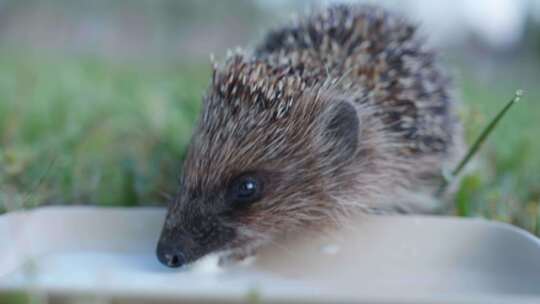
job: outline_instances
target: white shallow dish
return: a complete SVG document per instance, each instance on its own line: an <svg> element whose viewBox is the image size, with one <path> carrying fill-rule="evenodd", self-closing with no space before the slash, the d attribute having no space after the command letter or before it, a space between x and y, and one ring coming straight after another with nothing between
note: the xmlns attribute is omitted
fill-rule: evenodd
<svg viewBox="0 0 540 304"><path fill-rule="evenodd" d="M159 264L154 253L156 243L164 217L164 210L157 208L122 209L83 207L49 207L27 212L16 212L0 216L0 291L32 291L48 297L53 303L58 299L64 301L83 296L96 296L103 299L114 299L114 303L225 303L229 302L316 303L354 302L377 303L540 303L540 241L529 233L509 225L481 220L412 216L373 216L360 218L339 231L311 235L289 240L262 250L253 264L217 270L201 265L185 270L168 269Z"/></svg>

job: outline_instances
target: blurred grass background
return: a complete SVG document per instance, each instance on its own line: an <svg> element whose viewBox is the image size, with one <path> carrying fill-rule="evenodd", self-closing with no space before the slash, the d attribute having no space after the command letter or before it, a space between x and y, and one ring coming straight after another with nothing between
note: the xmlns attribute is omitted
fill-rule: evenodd
<svg viewBox="0 0 540 304"><path fill-rule="evenodd" d="M0 212L46 205L88 204L110 206L162 205L175 188L185 149L200 108L200 102L210 76L209 53L223 54L226 48L255 42L265 27L287 17L284 12L306 5L305 1L295 1L291 4L270 5L264 1L235 1L225 5L207 1L135 1L122 5L99 0L91 5L82 1L26 1L0 1ZM528 20L522 39L510 46L495 48L466 36L460 45L441 46L443 57L456 79L456 85L464 102L461 112L469 144L518 88L524 89L527 95L507 115L468 169L456 195L456 213L461 216L484 217L515 224L540 236L540 86L540 32L538 24Z"/></svg>

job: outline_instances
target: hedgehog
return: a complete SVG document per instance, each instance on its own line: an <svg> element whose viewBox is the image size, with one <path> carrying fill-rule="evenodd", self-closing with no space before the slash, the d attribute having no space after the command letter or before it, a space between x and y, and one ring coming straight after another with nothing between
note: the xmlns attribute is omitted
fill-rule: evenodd
<svg viewBox="0 0 540 304"><path fill-rule="evenodd" d="M427 46L426 39L419 34L416 26L400 15L375 6L342 4L325 8L268 33L263 41L251 50L237 50L229 54L223 63L214 65L211 82L203 101L202 112L188 148L177 192L169 206L157 248L157 258L168 267L180 267L217 251L225 264L253 255L259 248L292 233L335 226L357 214L408 213L429 213L440 207L441 200L436 194L446 168L455 164L462 150L461 126L456 113L457 101L453 96L450 79L439 65L435 51Z"/></svg>

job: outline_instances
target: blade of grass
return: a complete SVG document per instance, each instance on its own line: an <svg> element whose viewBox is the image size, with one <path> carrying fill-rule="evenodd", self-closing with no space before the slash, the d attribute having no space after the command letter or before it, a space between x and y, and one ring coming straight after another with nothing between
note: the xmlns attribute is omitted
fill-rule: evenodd
<svg viewBox="0 0 540 304"><path fill-rule="evenodd" d="M461 160L455 168L451 171L449 175L444 175L445 177L443 181L436 194L437 196L441 196L445 192L447 188L453 181L461 172L472 158L478 151L488 137L496 127L499 122L505 115L511 107L521 99L523 95L523 90L517 90L511 100L507 102L507 103L490 122L483 130L479 136L471 146L465 156Z"/></svg>

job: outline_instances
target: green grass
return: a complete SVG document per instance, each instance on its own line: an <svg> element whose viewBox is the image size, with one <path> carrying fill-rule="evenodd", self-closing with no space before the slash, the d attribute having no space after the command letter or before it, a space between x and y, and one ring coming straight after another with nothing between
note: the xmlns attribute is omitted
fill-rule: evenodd
<svg viewBox="0 0 540 304"><path fill-rule="evenodd" d="M207 71L196 67L173 65L166 67L152 67L112 63L93 59L76 59L43 61L35 58L0 57L0 205L19 209L22 205L83 203L105 205L121 205L125 206L156 203L163 200L160 194L172 191L190 133L199 108L199 100L207 81Z"/></svg>
<svg viewBox="0 0 540 304"><path fill-rule="evenodd" d="M186 146L199 110L201 97L207 85L210 73L208 64L196 65L175 64L159 65L141 62L121 63L93 58L44 59L31 56L0 54L0 207L3 211L50 204L92 204L108 206L126 206L160 204L165 201L163 193L173 193ZM526 96L508 114L487 141L480 154L468 168L456 197L456 212L463 216L481 216L516 224L540 235L540 142L537 138L540 130L540 91L532 91L525 86ZM509 99L518 87L502 86L496 88L484 87L472 80L462 81L465 106L462 115L465 122L468 142L472 142L482 129Z"/></svg>
<svg viewBox="0 0 540 304"><path fill-rule="evenodd" d="M461 183L455 199L457 214L463 216L480 216L514 224L540 235L540 143L538 135L540 130L540 104L536 101L540 100L540 91L534 87L526 91L525 97L508 112L488 139L473 163L468 166L467 173ZM472 143L482 130L513 95L516 88L512 90L506 85L495 88L482 86L471 80L465 81L462 87L466 103L462 115L464 121L467 143Z"/></svg>

